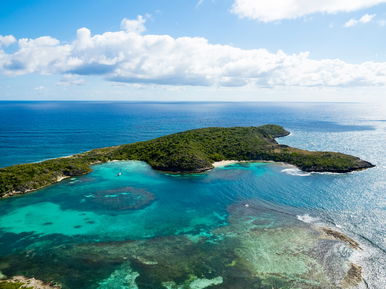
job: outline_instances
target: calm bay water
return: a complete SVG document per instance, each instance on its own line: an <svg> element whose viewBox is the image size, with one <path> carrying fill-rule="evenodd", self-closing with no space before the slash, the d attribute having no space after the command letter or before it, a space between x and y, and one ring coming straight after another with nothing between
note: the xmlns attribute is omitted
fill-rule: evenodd
<svg viewBox="0 0 386 289"><path fill-rule="evenodd" d="M116 162L95 166L92 174L69 180L34 193L0 201L0 271L7 275L19 274L62 282L68 288L338 288L351 262L361 264L368 288L386 288L386 158L386 108L378 105L323 103L146 103L56 102L2 102L0 106L0 166L37 161L77 153L94 148L145 140L188 129L211 126L254 126L270 123L281 124L293 133L278 142L306 149L338 151L355 155L374 163L376 167L365 171L341 175L329 174L304 174L291 167L275 164L251 163L218 168L200 175L170 175L152 170L142 162ZM363 250L356 250L320 234L320 227L329 227L343 232L359 242ZM366 288L362 282L358 288Z"/></svg>

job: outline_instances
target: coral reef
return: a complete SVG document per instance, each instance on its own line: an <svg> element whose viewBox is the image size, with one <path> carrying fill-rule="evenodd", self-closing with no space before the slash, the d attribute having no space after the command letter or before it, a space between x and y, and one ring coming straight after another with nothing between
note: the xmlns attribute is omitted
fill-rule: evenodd
<svg viewBox="0 0 386 289"><path fill-rule="evenodd" d="M132 187L124 187L118 189L99 191L92 194L88 195L87 201L92 203L96 209L100 208L104 209L119 210L131 210L140 209L145 207L149 205L155 200L155 196L151 193L145 190Z"/></svg>

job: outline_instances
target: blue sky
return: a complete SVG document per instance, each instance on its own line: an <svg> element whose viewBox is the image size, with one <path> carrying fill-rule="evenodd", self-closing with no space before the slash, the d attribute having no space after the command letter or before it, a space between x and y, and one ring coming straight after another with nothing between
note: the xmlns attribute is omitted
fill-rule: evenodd
<svg viewBox="0 0 386 289"><path fill-rule="evenodd" d="M350 101L383 100L386 81L386 2L382 0L359 0L355 2L344 0L327 1L291 0L274 0L268 5L266 1L252 0L206 0L202 1L152 0L99 0L65 1L55 0L1 0L0 8L0 99L6 100L29 99L47 99L162 100L201 100Z"/></svg>

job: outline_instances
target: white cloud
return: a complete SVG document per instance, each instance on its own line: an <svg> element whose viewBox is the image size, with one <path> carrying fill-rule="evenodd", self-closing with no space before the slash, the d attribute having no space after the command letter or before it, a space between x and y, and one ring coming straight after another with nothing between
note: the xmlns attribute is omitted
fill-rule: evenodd
<svg viewBox="0 0 386 289"><path fill-rule="evenodd" d="M358 24L358 20L351 18L353 19L348 20L344 25L344 27L348 28L351 27L352 27Z"/></svg>
<svg viewBox="0 0 386 289"><path fill-rule="evenodd" d="M232 8L232 12L243 18L253 19L264 22L268 22L286 19L293 19L315 13L326 13L330 14L340 12L347 12L359 10L377 5L381 3L386 3L386 0L272 0L268 1L258 0L235 0Z"/></svg>
<svg viewBox="0 0 386 289"><path fill-rule="evenodd" d="M121 23L121 29L122 29L128 32L141 33L145 31L146 30L145 26L146 20L142 15L140 15L136 17L138 18L133 20L132 20L124 18Z"/></svg>
<svg viewBox="0 0 386 289"><path fill-rule="evenodd" d="M371 22L376 15L374 14L364 14L363 16L358 19L358 20L353 18L347 21L344 25L344 27L349 28L361 23L364 24Z"/></svg>
<svg viewBox="0 0 386 289"><path fill-rule="evenodd" d="M41 73L41 74L54 73L58 72L62 67L67 65L69 60L67 57L70 56L72 47L69 45L61 45L59 40L47 36L34 39L29 39L23 38L18 40L18 50L11 54L6 53L0 49L0 72L7 74L12 74Z"/></svg>
<svg viewBox="0 0 386 289"><path fill-rule="evenodd" d="M192 37L174 38L168 35L139 34L141 30L124 30L93 35L87 28L78 29L75 41L64 45L58 40L47 36L34 39L18 39L18 49L10 54L0 49L0 73L15 75L31 73L46 74L61 74L65 75L60 84L82 84L83 80L76 78L83 75L98 75L110 81L146 85L163 85L182 86L187 85L202 86L235 87L247 86L254 87L335 87L358 86L386 86L386 62L366 62L359 64L351 64L338 59L313 60L308 53L287 54L282 51L272 52L265 49L255 49L247 50L228 45L210 44L206 38Z"/></svg>
<svg viewBox="0 0 386 289"><path fill-rule="evenodd" d="M372 21L375 16L375 14L366 14L362 16L359 20L360 23L368 23Z"/></svg>
<svg viewBox="0 0 386 289"><path fill-rule="evenodd" d="M4 36L0 35L0 48L3 47L9 46L10 45L16 42L16 40L14 36L10 35L8 35Z"/></svg>

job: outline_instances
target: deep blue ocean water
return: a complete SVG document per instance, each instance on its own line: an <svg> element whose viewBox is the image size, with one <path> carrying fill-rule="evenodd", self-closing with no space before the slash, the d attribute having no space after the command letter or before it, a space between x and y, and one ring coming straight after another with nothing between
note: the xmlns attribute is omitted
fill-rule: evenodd
<svg viewBox="0 0 386 289"><path fill-rule="evenodd" d="M238 164L220 168L198 175L170 175L152 170L142 162L115 162L95 166L93 172L86 176L66 180L61 183L21 197L0 201L0 271L8 275L20 274L61 281L68 288L208 288L261 288L300 288L338 288L337 281L350 262L361 264L368 288L386 289L386 107L381 105L352 103L156 103L79 102L0 102L0 166L39 161L86 151L95 148L145 140L188 129L212 126L256 126L269 123L281 124L292 133L278 142L305 149L338 151L358 156L375 164L376 168L348 174L305 174L287 165L262 163ZM320 227L330 227L342 232L359 242L363 250L352 250L326 238L315 237ZM233 284L234 276L242 276L247 272L253 273ZM138 199L147 203L140 208L127 207L137 204ZM63 270L76 277L62 277ZM122 177L116 178L117 172L123 172ZM167 269L155 269L159 265Z"/></svg>

